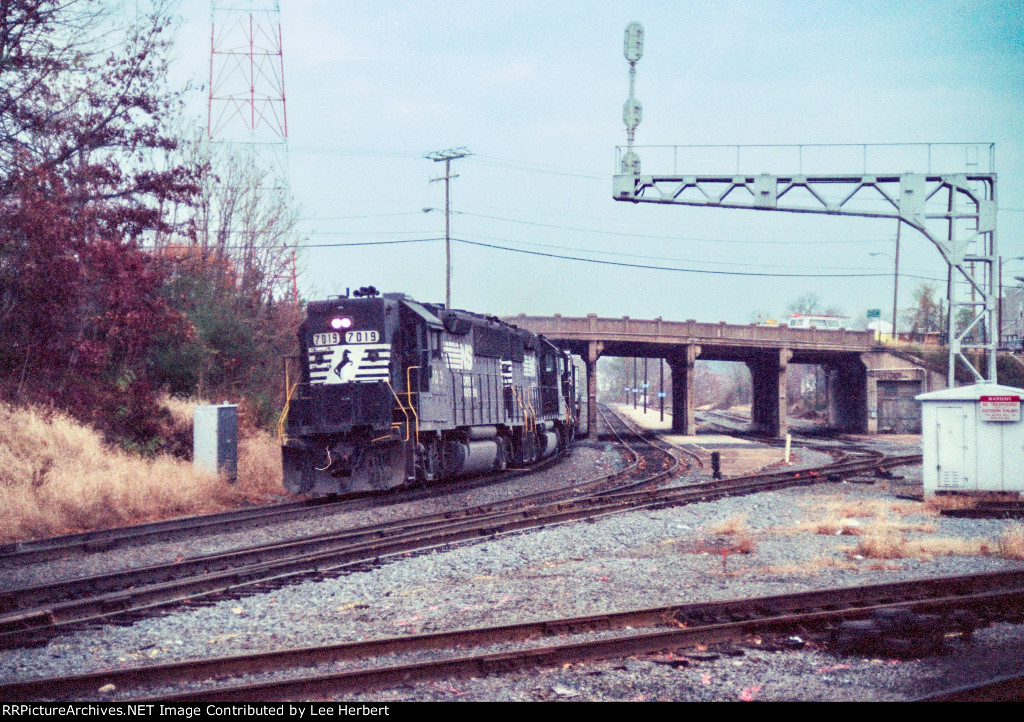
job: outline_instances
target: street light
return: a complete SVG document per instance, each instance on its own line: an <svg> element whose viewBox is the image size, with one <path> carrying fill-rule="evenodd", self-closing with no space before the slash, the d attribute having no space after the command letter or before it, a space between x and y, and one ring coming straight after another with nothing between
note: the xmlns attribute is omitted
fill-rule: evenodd
<svg viewBox="0 0 1024 722"><path fill-rule="evenodd" d="M893 296L892 329L892 335L893 341L897 341L897 315L898 293L898 274L899 262L898 258L899 240L899 233L897 233L896 252L896 256L882 252L870 252L869 256L885 256L894 259L894 291Z"/></svg>
<svg viewBox="0 0 1024 722"><path fill-rule="evenodd" d="M902 220L897 218L897 230L895 242L894 271L894 284L892 324L893 327L892 332L894 341L897 340L897 317L898 285L899 254L900 242L900 233L902 224ZM890 255L877 252L873 252L868 255Z"/></svg>

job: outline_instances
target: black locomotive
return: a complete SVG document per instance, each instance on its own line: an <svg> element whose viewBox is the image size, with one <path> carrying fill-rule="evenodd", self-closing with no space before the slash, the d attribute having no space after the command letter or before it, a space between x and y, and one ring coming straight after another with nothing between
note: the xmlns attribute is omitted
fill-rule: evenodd
<svg viewBox="0 0 1024 722"><path fill-rule="evenodd" d="M327 494L386 489L413 483L447 479L462 475L531 464L571 444L577 428L576 372L569 356L542 337L490 317L416 302L402 294L379 294L373 286L329 300L308 303L306 318L299 331L301 378L289 391L282 443L285 488L298 493Z"/></svg>

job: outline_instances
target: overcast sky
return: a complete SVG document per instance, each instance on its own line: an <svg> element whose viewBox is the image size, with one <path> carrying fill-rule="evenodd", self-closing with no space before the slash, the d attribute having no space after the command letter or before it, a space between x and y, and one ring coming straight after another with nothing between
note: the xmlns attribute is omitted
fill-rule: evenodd
<svg viewBox="0 0 1024 722"><path fill-rule="evenodd" d="M300 291L313 299L368 284L428 301L444 301L444 240L444 224L444 208L443 165L422 158L428 152L463 146L475 155L452 164L453 305L479 312L618 316L746 323L756 311L781 317L790 302L809 291L856 319L873 307L891 316L895 221L735 210L624 204L611 199L617 147L626 141L621 109L628 93L628 64L622 55L625 24L639 20L646 30L645 54L638 64L637 96L644 104L637 145L995 142L1001 254L1024 257L1024 1L748 2L392 2L281 0L291 189L303 212L302 237L309 244L339 244L305 249L300 260ZM209 75L210 7L207 0L182 0L176 71L204 85ZM913 288L930 277L944 297L945 265L932 244L905 226L901 237L901 306L908 306ZM641 152L644 173L666 172L665 159ZM894 153L890 169L883 151L871 160L891 172L913 171ZM819 273L819 278L723 275L722 271L757 274ZM205 124L206 91L195 93L196 120ZM1024 273L1021 260L1006 267L1005 281ZM685 272L616 266L609 263L689 269ZM417 242L356 246L342 244L408 240ZM716 172L733 173L733 159ZM593 259L595 263L532 254Z"/></svg>

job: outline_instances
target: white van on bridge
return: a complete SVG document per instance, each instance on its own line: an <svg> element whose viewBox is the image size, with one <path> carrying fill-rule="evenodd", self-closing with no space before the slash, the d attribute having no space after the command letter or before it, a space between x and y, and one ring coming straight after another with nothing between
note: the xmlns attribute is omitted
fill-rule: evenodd
<svg viewBox="0 0 1024 722"><path fill-rule="evenodd" d="M789 314L787 324L789 328L811 328L833 330L849 330L849 317L842 316L822 315L800 314Z"/></svg>

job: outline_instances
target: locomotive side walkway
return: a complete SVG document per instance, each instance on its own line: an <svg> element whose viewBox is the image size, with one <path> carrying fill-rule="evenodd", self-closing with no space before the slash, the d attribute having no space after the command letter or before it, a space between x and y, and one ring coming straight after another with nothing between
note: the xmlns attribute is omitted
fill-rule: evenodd
<svg viewBox="0 0 1024 722"><path fill-rule="evenodd" d="M913 401L915 394L945 388L945 375L892 352L876 342L873 332L709 323L622 318L543 316L518 315L502 320L546 337L549 341L581 357L586 365L590 429L596 424L597 360L602 356L666 359L672 378L672 407L682 412L672 418L672 430L685 436L695 433L693 371L696 360L744 362L750 370L753 388L752 419L754 430L784 438L787 431L786 369L789 363L819 365L825 370L830 426L853 432L912 431L915 423L919 426L919 409Z"/></svg>

